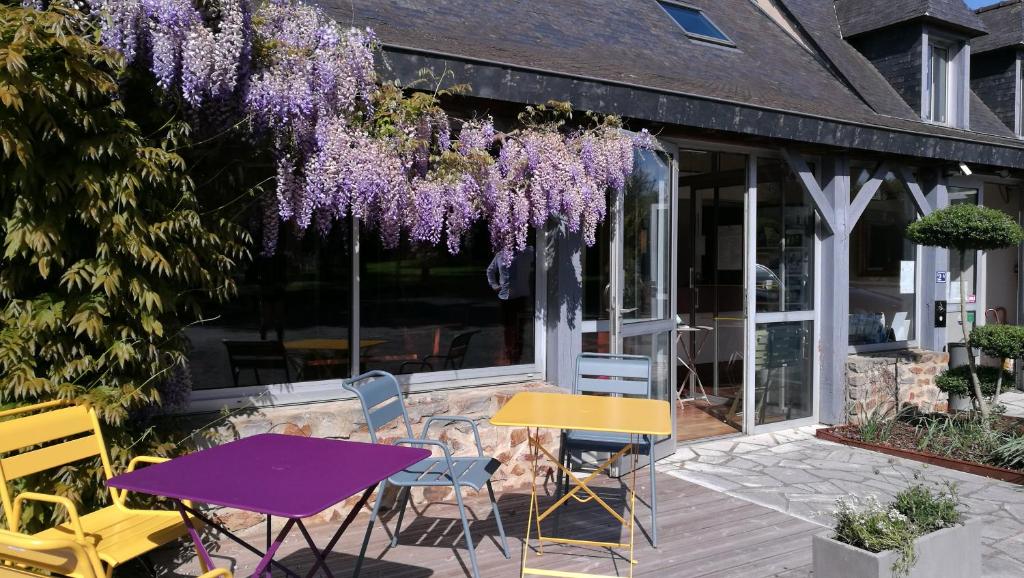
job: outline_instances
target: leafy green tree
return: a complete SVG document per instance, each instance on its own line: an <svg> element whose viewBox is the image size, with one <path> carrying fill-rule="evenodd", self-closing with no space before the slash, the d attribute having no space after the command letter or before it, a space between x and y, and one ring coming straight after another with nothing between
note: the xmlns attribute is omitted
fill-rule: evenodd
<svg viewBox="0 0 1024 578"><path fill-rule="evenodd" d="M1007 359L1012 359L1016 360L1024 358L1024 327L1012 325L987 325L974 328L970 335L971 346L979 349L988 356L1000 359L1000 368L1004 366ZM1000 371L998 377L992 402L998 404L1005 372Z"/></svg>
<svg viewBox="0 0 1024 578"><path fill-rule="evenodd" d="M910 224L906 231L906 237L916 244L956 250L962 264L967 252L992 250L1015 246L1024 241L1024 231L1009 215L996 209L970 204L957 204L940 209ZM976 363L972 355L967 355L975 403L986 423L990 412L982 393L978 378ZM961 325L965 344L971 343L967 328L966 307L960 307ZM960 300L962 304L967 303L965 283L960 283Z"/></svg>
<svg viewBox="0 0 1024 578"><path fill-rule="evenodd" d="M214 212L202 211L183 159L174 150L188 143L187 125L172 122L156 133L144 133L125 113L117 79L125 72L121 56L94 43L88 21L76 10L56 4L44 12L0 3L0 240L0 407L53 399L90 403L105 422L113 459L121 463L144 448L162 455L172 450L154 440L145 418L161 402L158 384L183 363L186 343L181 329L200 317L199 302L230 297L236 288L231 275L249 258L246 232ZM107 498L101 485L72 483L71 471L60 474L58 491L87 503ZM99 480L98 468L84 466L74 477Z"/></svg>

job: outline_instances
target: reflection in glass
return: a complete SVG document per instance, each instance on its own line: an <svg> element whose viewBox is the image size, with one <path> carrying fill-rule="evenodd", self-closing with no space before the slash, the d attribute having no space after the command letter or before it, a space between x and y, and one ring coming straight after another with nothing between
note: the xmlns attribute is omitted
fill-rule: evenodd
<svg viewBox="0 0 1024 578"><path fill-rule="evenodd" d="M754 400L755 424L759 425L809 417L813 415L813 372L812 368L813 348L813 323L809 321L756 324L755 343L755 369Z"/></svg>
<svg viewBox="0 0 1024 578"><path fill-rule="evenodd" d="M795 179L794 175L780 159L758 159L757 178L758 194L756 236L756 312L771 312L805 311L813 309L813 285L815 230L815 214L812 201Z"/></svg>
<svg viewBox="0 0 1024 578"><path fill-rule="evenodd" d="M850 240L849 345L862 345L911 340L916 338L916 247L903 236L907 225L917 218L917 212L910 195L902 181L889 172L853 229ZM851 167L851 189L856 192L874 173L875 167L855 165Z"/></svg>
<svg viewBox="0 0 1024 578"><path fill-rule="evenodd" d="M669 316L670 276L670 255L668 250L671 232L671 178L670 160L665 154L652 151L639 151L635 156L635 167L624 194L623 221L623 318L626 322L665 319Z"/></svg>
<svg viewBox="0 0 1024 578"><path fill-rule="evenodd" d="M466 239L459 255L450 255L443 245L413 244L403 240L395 250L384 247L373 231L363 233L360 261L360 333L363 369L379 369L399 374L525 364L534 363L534 241L507 266L495 260L485 223L478 223Z"/></svg>
<svg viewBox="0 0 1024 578"><path fill-rule="evenodd" d="M666 331L655 334L646 334L623 338L623 353L627 354L648 356L651 360L651 398L670 402L671 366L671 331Z"/></svg>
<svg viewBox="0 0 1024 578"><path fill-rule="evenodd" d="M300 238L281 232L277 254L271 257L257 257L252 264L238 279L238 296L224 304L207 304L203 316L212 320L185 330L190 346L189 360L195 389L200 389L307 381L350 376L349 328L351 293L349 232L339 225L326 239L315 233Z"/></svg>
<svg viewBox="0 0 1024 578"><path fill-rule="evenodd" d="M949 251L950 263L950 282L948 286L948 302L953 303L959 303L961 298L960 291L960 284L963 280L966 284L965 288L968 298L968 307L970 307L972 298L976 296L977 267L977 260L978 252ZM955 187L948 187L948 197L951 205L962 204L978 204L978 189Z"/></svg>

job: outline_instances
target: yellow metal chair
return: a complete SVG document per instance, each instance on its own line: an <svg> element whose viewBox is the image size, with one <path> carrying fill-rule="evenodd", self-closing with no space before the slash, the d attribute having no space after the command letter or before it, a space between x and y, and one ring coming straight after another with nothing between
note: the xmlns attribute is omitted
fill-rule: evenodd
<svg viewBox="0 0 1024 578"><path fill-rule="evenodd" d="M65 576L71 578L103 578L106 573L94 547L82 544L72 539L45 540L0 529L0 578L59 576ZM230 572L224 569L218 569L204 574L199 578L232 578Z"/></svg>
<svg viewBox="0 0 1024 578"><path fill-rule="evenodd" d="M111 577L114 568L185 535L186 528L178 511L143 510L126 507L126 492L110 489L112 505L93 512L81 513L73 502L66 497L36 492L24 492L14 497L12 483L20 478L99 456L106 480L114 476L95 410L83 405L68 406L61 402L48 402L0 412L0 502L10 530L17 533L24 503L28 501L51 503L65 510L67 522L35 534L31 538L47 541L78 544L94 552L104 576ZM133 471L140 463L161 463L166 458L136 457L129 463L127 471Z"/></svg>

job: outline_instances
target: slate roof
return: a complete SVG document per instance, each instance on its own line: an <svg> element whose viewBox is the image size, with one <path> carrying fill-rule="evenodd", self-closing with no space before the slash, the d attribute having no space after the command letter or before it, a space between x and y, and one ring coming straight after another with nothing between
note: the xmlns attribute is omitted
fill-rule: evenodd
<svg viewBox="0 0 1024 578"><path fill-rule="evenodd" d="M1009 0L990 6L978 9L977 14L989 30L988 34L973 40L971 46L972 54L978 54L989 51L1013 46L1024 47L1024 5L1021 0Z"/></svg>
<svg viewBox="0 0 1024 578"><path fill-rule="evenodd" d="M689 39L654 0L444 0L317 0L339 23L373 27L393 57L402 56L406 77L431 62L460 67L459 82L471 82L474 96L517 102L564 98L593 110L625 114L645 105L641 118L698 127L725 127L732 132L777 136L781 126L792 121L821 138L814 143L841 140L836 128L826 128L825 120L867 127L876 140L887 130L904 135L930 135L954 140L949 143L922 143L924 152L958 155L954 147L994 145L1022 149L1022 145L979 99L972 98L972 131L968 131L924 123L865 58L844 40L830 0L779 0L814 46L808 51L748 0L687 0L700 8L737 44L735 49ZM735 118L704 119L692 116L698 111L722 110L728 105L737 110ZM847 136L843 146L855 148L865 144ZM627 102L611 100L611 93L629 95Z"/></svg>
<svg viewBox="0 0 1024 578"><path fill-rule="evenodd" d="M921 19L942 24L958 30L970 36L980 36L986 32L986 27L979 17L966 6L963 0L835 0L835 8L838 15L843 34L846 38L881 29L892 25Z"/></svg>

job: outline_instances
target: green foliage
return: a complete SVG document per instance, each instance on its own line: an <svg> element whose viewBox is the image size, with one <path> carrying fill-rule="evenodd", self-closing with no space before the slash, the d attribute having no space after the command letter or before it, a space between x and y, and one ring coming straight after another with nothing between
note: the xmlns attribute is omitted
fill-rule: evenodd
<svg viewBox="0 0 1024 578"><path fill-rule="evenodd" d="M922 485L914 485L900 492L891 504L882 505L873 496L868 498L863 505L845 498L838 500L834 515L836 519L834 539L847 544L872 552L892 550L899 552L899 557L891 569L896 576L906 576L917 561L913 543L918 537L936 530L961 523L960 502L955 486L950 485L939 491L933 491Z"/></svg>
<svg viewBox="0 0 1024 578"><path fill-rule="evenodd" d="M876 406L873 410L864 412L859 425L859 431L862 438L865 442L872 443L886 443L889 439L897 422L891 415L891 410L882 411L881 406Z"/></svg>
<svg viewBox="0 0 1024 578"><path fill-rule="evenodd" d="M936 377L936 384L939 389L951 395L973 395L970 380L970 366L961 366L945 371ZM995 392L997 379L1001 371L1003 375L1003 383L1013 383L1014 378L1011 374L999 367L985 366L980 366L976 369L983 396L992 396Z"/></svg>
<svg viewBox="0 0 1024 578"><path fill-rule="evenodd" d="M992 451L999 444L999 435L993 429L989 421L977 416L954 416L943 414L930 414L916 419L917 435L916 445L919 450L947 457L984 463Z"/></svg>
<svg viewBox="0 0 1024 578"><path fill-rule="evenodd" d="M974 328L970 335L970 342L973 347L981 349L983 353L989 356L1002 359L1021 359L1024 355L1024 327L1013 325L985 325Z"/></svg>
<svg viewBox="0 0 1024 578"><path fill-rule="evenodd" d="M1005 438L1003 442L993 451L989 460L992 465L1011 469L1024 470L1024 436L1015 436Z"/></svg>
<svg viewBox="0 0 1024 578"><path fill-rule="evenodd" d="M1024 241L1024 231L1010 215L996 209L970 204L958 204L939 209L907 226L906 237L915 244L955 249L960 251L991 250L1014 246Z"/></svg>
<svg viewBox="0 0 1024 578"><path fill-rule="evenodd" d="M44 12L4 4L0 8L0 234L0 407L58 398L92 404L105 423L113 460L119 464L142 451L166 453L172 449L153 440L144 421L161 398L156 385L184 360L183 326L198 318L202 300L228 298L236 289L231 275L248 256L248 236L241 228L201 208L184 161L174 150L188 143L188 126L167 122L160 131L143 133L126 115L117 80L124 72L120 56L93 43L89 25L79 12L56 5ZM75 471L62 471L54 478L58 491L86 503L106 499L95 465L83 464Z"/></svg>
<svg viewBox="0 0 1024 578"><path fill-rule="evenodd" d="M918 484L905 489L896 495L893 504L894 509L907 517L918 529L921 534L925 534L961 523L962 515L959 509L959 499L955 485L948 486L945 491L934 491L923 485Z"/></svg>

